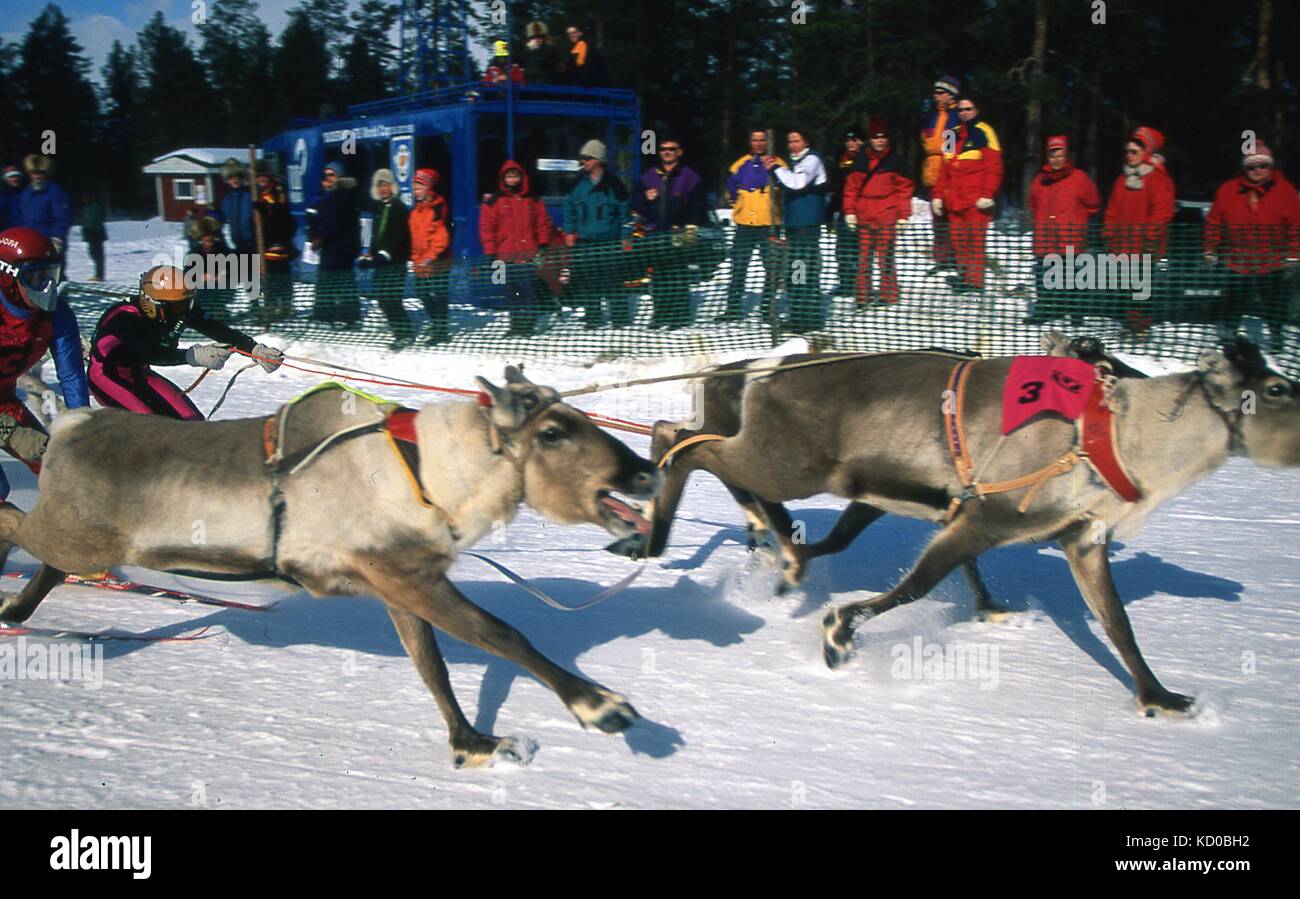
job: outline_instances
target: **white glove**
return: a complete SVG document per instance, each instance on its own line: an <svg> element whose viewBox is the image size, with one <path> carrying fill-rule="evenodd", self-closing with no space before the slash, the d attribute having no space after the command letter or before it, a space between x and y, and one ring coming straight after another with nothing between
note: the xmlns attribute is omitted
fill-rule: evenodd
<svg viewBox="0 0 1300 899"><path fill-rule="evenodd" d="M688 245L694 242L698 234L699 226L694 224L689 224L685 226L684 231L685 241Z"/></svg>
<svg viewBox="0 0 1300 899"><path fill-rule="evenodd" d="M991 198L981 197L976 200L975 205L977 209L984 210L990 209L994 206L994 202Z"/></svg>
<svg viewBox="0 0 1300 899"><path fill-rule="evenodd" d="M943 199L936 198L931 201L931 206L934 214L937 216L943 215L944 207Z"/></svg>
<svg viewBox="0 0 1300 899"><path fill-rule="evenodd" d="M51 238L50 240L57 254L62 255L64 247L64 241L59 238Z"/></svg>
<svg viewBox="0 0 1300 899"><path fill-rule="evenodd" d="M851 213L844 216L844 222L847 227L851 229L856 229L858 226L858 217L854 214Z"/></svg>
<svg viewBox="0 0 1300 899"><path fill-rule="evenodd" d="M40 430L22 425L18 420L7 414L0 414L0 442L22 461L29 462L37 461L42 457L49 440L48 435Z"/></svg>
<svg viewBox="0 0 1300 899"><path fill-rule="evenodd" d="M1217 255L1210 253L1205 253L1203 258L1206 265L1211 266L1217 265L1219 261Z"/></svg>
<svg viewBox="0 0 1300 899"><path fill-rule="evenodd" d="M391 255L386 251L380 250L377 255L383 258L386 262L391 263L392 259Z"/></svg>
<svg viewBox="0 0 1300 899"><path fill-rule="evenodd" d="M232 347L213 344L191 346L187 349L185 356L187 363L194 366L207 368L211 370L220 370L224 365L233 352Z"/></svg>
<svg viewBox="0 0 1300 899"><path fill-rule="evenodd" d="M283 350L258 343L253 347L253 356L258 357L256 360L263 370L269 373L274 371L283 364L284 357Z"/></svg>

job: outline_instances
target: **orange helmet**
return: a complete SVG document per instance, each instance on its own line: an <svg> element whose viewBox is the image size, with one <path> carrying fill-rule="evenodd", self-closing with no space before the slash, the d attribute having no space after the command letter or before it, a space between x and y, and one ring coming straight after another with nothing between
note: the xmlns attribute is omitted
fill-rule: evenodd
<svg viewBox="0 0 1300 899"><path fill-rule="evenodd" d="M172 323L183 320L188 314L193 304L195 295L194 289L185 285L183 271L171 265L157 265L141 275L136 303L146 318Z"/></svg>

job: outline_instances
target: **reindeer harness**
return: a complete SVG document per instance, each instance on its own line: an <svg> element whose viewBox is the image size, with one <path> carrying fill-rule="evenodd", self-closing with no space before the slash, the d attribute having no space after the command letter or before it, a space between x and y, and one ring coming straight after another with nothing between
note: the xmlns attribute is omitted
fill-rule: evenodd
<svg viewBox="0 0 1300 899"><path fill-rule="evenodd" d="M1114 416L1108 400L1115 378L1108 364L1102 361L1095 366L1096 375L1083 412L1079 419L1076 445L1062 457L1035 472L1015 479L993 482L981 482L978 478L965 430L965 390L975 359L957 363L949 376L947 397L951 398L944 411L944 430L956 471L963 487L963 492L951 499L946 519L951 524L965 500L1029 488L1017 508L1021 514L1026 513L1043 486L1054 477L1068 473L1082 461L1087 461L1108 486L1126 502L1136 502L1142 495L1121 463L1116 446Z"/></svg>

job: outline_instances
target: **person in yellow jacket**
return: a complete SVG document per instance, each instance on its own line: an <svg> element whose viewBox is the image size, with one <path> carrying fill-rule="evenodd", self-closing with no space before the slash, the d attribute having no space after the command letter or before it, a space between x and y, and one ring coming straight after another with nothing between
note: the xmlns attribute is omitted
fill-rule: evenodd
<svg viewBox="0 0 1300 899"><path fill-rule="evenodd" d="M775 226L781 225L779 208L773 187L774 178L764 160L768 155L768 140L766 130L756 129L749 133L750 152L737 159L728 170L727 193L731 206L734 237L731 254L731 275L726 309L719 321L735 321L741 319L749 264L755 249L759 249L765 274L763 293L764 307L775 299L777 260ZM788 167L786 161L777 157L776 166Z"/></svg>
<svg viewBox="0 0 1300 899"><path fill-rule="evenodd" d="M960 81L954 76L944 75L935 82L933 88L933 107L921 121L920 140L924 153L921 182L924 189L920 194L921 199L932 200L935 186L939 180L944 152L944 132L954 132L960 124L956 110L957 100L960 95ZM947 211L933 215L933 252L934 266L928 273L934 274L943 269L955 270L955 260Z"/></svg>

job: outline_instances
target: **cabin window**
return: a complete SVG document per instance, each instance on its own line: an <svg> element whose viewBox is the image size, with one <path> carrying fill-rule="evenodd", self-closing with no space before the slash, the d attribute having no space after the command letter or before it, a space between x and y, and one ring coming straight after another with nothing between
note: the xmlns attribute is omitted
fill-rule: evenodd
<svg viewBox="0 0 1300 899"><path fill-rule="evenodd" d="M175 200L182 201L192 201L194 198L194 179L175 179L173 182L173 196Z"/></svg>

